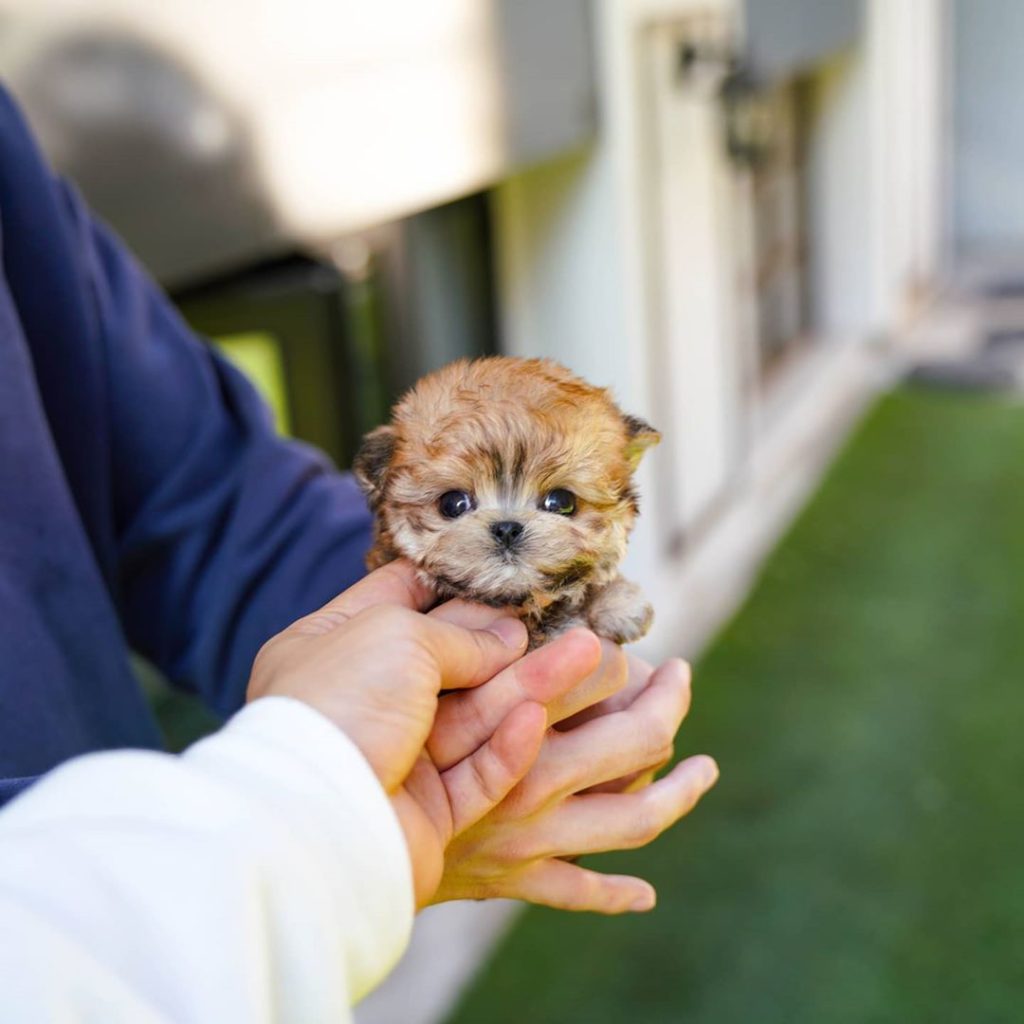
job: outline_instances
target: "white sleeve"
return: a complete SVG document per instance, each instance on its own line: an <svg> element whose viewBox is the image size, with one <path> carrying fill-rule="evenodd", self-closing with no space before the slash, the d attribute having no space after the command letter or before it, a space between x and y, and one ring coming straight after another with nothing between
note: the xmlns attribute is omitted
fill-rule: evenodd
<svg viewBox="0 0 1024 1024"><path fill-rule="evenodd" d="M414 909L411 873L405 841L390 802L358 750L334 725L308 706L286 698L263 698L240 712L220 732L178 756L130 751L84 756L57 769L0 812L0 1021L164 1023L348 1022L349 1007L388 974L408 942Z"/></svg>

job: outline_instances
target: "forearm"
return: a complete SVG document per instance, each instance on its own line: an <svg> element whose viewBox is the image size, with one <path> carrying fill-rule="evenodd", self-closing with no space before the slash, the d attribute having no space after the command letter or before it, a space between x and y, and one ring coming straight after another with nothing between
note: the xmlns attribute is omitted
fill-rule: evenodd
<svg viewBox="0 0 1024 1024"><path fill-rule="evenodd" d="M253 704L215 736L178 757L126 752L81 758L56 771L0 814L0 976L19 979L16 987L5 990L5 1011L14 1019L38 1019L55 1006L102 1006L107 1020L344 1020L348 1007L386 974L405 946L412 919L411 877L404 840L386 795L353 745L328 721L297 701L273 697Z"/></svg>

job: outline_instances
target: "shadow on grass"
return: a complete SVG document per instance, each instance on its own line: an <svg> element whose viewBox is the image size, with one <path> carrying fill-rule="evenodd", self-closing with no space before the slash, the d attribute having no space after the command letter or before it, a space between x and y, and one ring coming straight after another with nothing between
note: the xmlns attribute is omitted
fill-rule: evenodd
<svg viewBox="0 0 1024 1024"><path fill-rule="evenodd" d="M682 752L710 751L721 761L722 780L693 816L645 851L590 859L593 865L648 876L660 890L659 908L645 917L609 919L530 909L467 994L453 1022L764 1024L969 1021L973 1023L1024 1020L1024 428L1024 407L997 400L900 392L881 401L838 460L819 492L766 565L755 591L697 668L693 709L679 741Z"/></svg>

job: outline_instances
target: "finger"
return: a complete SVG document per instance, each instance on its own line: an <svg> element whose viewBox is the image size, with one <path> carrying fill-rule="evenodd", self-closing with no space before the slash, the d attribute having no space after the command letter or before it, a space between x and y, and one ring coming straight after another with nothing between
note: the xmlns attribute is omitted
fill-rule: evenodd
<svg viewBox="0 0 1024 1024"><path fill-rule="evenodd" d="M434 592L421 581L412 565L404 560L397 560L380 567L340 594L316 611L294 623L290 630L306 633L323 633L338 626L366 609L380 605L394 605L412 610L421 611L429 607L435 599Z"/></svg>
<svg viewBox="0 0 1024 1024"><path fill-rule="evenodd" d="M689 708L691 695L689 666L677 659L671 659L656 670L648 685L628 708L587 722L569 731L553 733L524 787L524 798L541 803L663 765L672 758L674 738Z"/></svg>
<svg viewBox="0 0 1024 1024"><path fill-rule="evenodd" d="M432 609L428 614L430 618L442 620L467 629L482 629L490 625L499 618L509 617L509 611L459 599L452 599Z"/></svg>
<svg viewBox="0 0 1024 1024"><path fill-rule="evenodd" d="M561 694L584 681L600 664L601 649L596 637L586 630L572 630L548 644L531 652L489 681L485 687L463 693L448 695L441 700L428 745L430 756L441 770L450 767L484 742L515 706L526 700L547 704Z"/></svg>
<svg viewBox="0 0 1024 1024"><path fill-rule="evenodd" d="M602 783L592 787L588 787L580 792L584 794L591 793L630 793L639 791L652 784L658 771L664 765L659 765L650 770L630 773L619 778Z"/></svg>
<svg viewBox="0 0 1024 1024"><path fill-rule="evenodd" d="M487 743L443 773L441 777L452 809L453 834L458 835L477 822L498 805L529 770L539 753L546 729L546 712L542 705L531 701L517 706L501 724Z"/></svg>
<svg viewBox="0 0 1024 1024"><path fill-rule="evenodd" d="M595 794L572 797L552 814L543 835L544 849L533 851L536 855L561 857L641 847L648 844L692 810L702 795L717 781L718 769L712 758L699 754L679 764L671 773L640 792L627 794Z"/></svg>
<svg viewBox="0 0 1024 1024"><path fill-rule="evenodd" d="M549 705L549 719L552 724L561 723L585 709L603 701L623 689L628 680L628 662L622 649L608 640L601 640L601 661L594 671L578 686L569 690Z"/></svg>
<svg viewBox="0 0 1024 1024"><path fill-rule="evenodd" d="M650 664L627 651L625 653L628 674L626 684L621 690L566 719L558 723L559 730L570 729L596 718L628 708L650 682L655 669Z"/></svg>
<svg viewBox="0 0 1024 1024"><path fill-rule="evenodd" d="M647 882L635 877L603 874L555 859L550 859L541 862L521 875L511 896L533 903L563 910L612 914L649 911L656 903L655 889Z"/></svg>
<svg viewBox="0 0 1024 1024"><path fill-rule="evenodd" d="M477 686L489 680L522 656L527 644L527 630L521 621L508 615L497 618L484 629L469 629L426 616L410 616L408 612L399 612L409 618L403 627L415 630L417 643L431 656L440 673L442 689L462 689Z"/></svg>

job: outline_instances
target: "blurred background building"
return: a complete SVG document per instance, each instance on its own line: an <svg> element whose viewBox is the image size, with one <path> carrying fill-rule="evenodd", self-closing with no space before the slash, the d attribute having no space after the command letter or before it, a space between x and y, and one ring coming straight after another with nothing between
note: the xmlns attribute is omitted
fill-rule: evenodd
<svg viewBox="0 0 1024 1024"><path fill-rule="evenodd" d="M955 231L971 251L1011 225L996 213L991 165L957 164L964 186L948 201L941 125L952 68L975 81L977 104L991 118L987 40L976 30L953 64L938 0L702 0L432 0L245 2L241 0L0 0L0 65L55 164L128 241L196 326L258 375L285 428L323 447L345 467L361 434L381 419L394 396L428 369L462 355L492 352L553 356L602 385L662 429L666 440L644 483L647 511L630 559L662 608L652 648L687 646L705 635L744 586L734 542L762 551L815 463L803 447L826 450L872 387L873 347L890 341L933 289ZM710 540L732 522L724 563ZM977 118L956 131L983 132L987 123ZM1013 146L994 125L993 145Z"/></svg>
<svg viewBox="0 0 1024 1024"><path fill-rule="evenodd" d="M0 67L56 166L123 235L195 326L248 369L273 403L281 428L320 445L345 467L361 434L382 419L395 396L425 371L459 356L496 352L552 356L603 386L664 431L664 445L643 469L644 514L628 567L651 593L659 614L649 653L692 652L740 600L758 561L793 514L865 404L914 351L914 328L942 288L1014 292L1024 263L1024 135L1005 128L1024 81L1024 6L1011 0L80 0L0 0ZM434 1020L502 918L492 910L457 908L416 946L406 970L363 1011L367 1020Z"/></svg>

